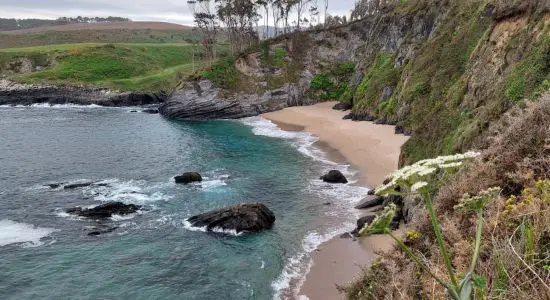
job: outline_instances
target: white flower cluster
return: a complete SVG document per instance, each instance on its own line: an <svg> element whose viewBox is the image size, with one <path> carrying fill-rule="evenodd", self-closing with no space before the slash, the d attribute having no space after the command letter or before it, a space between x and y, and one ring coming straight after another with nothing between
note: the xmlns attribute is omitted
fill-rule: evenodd
<svg viewBox="0 0 550 300"><path fill-rule="evenodd" d="M463 163L463 161L474 158L481 154L478 152L470 151L463 154L459 154L446 156L440 156L436 158L423 160L409 166L406 166L392 173L390 177L391 180L388 184L378 187L375 191L377 195L387 195L393 192L396 187L400 185L404 185L411 188L416 183L420 181L426 183L426 185L417 185L415 191L427 185L426 180L440 169L458 169Z"/></svg>
<svg viewBox="0 0 550 300"><path fill-rule="evenodd" d="M428 183L424 181L420 181L418 182L417 182L411 186L411 191L414 192L418 191L422 188L427 186L428 184Z"/></svg>
<svg viewBox="0 0 550 300"><path fill-rule="evenodd" d="M463 195L463 196L457 205L453 206L455 210L463 212L471 212L480 210L484 208L489 202L497 197L501 191L501 187L493 187L486 190L480 192L477 196L473 196L473 197L468 194Z"/></svg>

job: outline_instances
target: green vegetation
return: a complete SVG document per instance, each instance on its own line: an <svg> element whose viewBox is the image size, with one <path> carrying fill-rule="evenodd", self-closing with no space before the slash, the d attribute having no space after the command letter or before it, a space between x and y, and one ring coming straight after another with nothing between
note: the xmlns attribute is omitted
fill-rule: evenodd
<svg viewBox="0 0 550 300"><path fill-rule="evenodd" d="M540 89L546 87L543 85L541 86L545 79L549 79L550 69L550 65L548 62L550 59L550 36L547 36L534 46L534 49L527 51L528 55L519 62L514 69L508 80L505 93L507 98L515 103L516 103L525 98L529 98L534 95Z"/></svg>
<svg viewBox="0 0 550 300"><path fill-rule="evenodd" d="M348 89L350 79L354 72L355 64L351 62L346 62L337 65L313 77L308 94L311 98L321 100L338 100L342 98Z"/></svg>
<svg viewBox="0 0 550 300"><path fill-rule="evenodd" d="M464 213L477 213L475 246L470 265L466 274L459 274L453 267L449 249L445 245L439 221L432 200L435 191L453 175L457 172L464 162L480 155L472 152L463 155L445 156L422 161L399 170L390 176L392 181L376 189L376 195L385 196L389 194L400 196L419 195L426 207L436 239L438 248L441 254L450 282L446 282L441 276L437 274L437 270L428 265L406 245L404 241L392 234L391 229L391 224L396 214L397 206L392 203L386 207L383 213L377 216L373 222L360 231L361 236L379 233L384 233L390 235L402 250L420 269L424 271L446 290L452 300L467 300L472 299L472 295L475 276L474 272L479 256L481 245L484 221L483 212L487 204L496 198L500 191L499 187L486 190L473 197L464 195L455 209ZM458 277L462 278L459 283Z"/></svg>
<svg viewBox="0 0 550 300"><path fill-rule="evenodd" d="M32 59L34 66L43 66L48 68L41 71L36 71L30 74L11 76L14 80L25 83L84 84L105 87L127 91L153 91L174 88L181 79L206 65L205 61L201 60L196 47L188 44L163 44L159 45L147 44L88 44L79 44L0 50L0 66L0 70L5 69L8 62L19 57ZM218 52L227 53L227 48L220 47Z"/></svg>
<svg viewBox="0 0 550 300"><path fill-rule="evenodd" d="M179 43L200 40L201 36L200 33L191 29L171 30L145 29L119 28L121 29L83 30L55 31L49 31L21 34L17 33L0 33L0 48L12 48L31 47L47 45L54 45L55 48L60 44L89 43L152 43L156 44L161 43Z"/></svg>
<svg viewBox="0 0 550 300"><path fill-rule="evenodd" d="M378 108L379 112L386 111L390 111L389 103L379 103L379 100L384 88L395 88L399 80L402 69L393 67L394 58L396 56L384 53L379 53L374 59L373 63L369 67L365 73L363 79L354 92L354 102L357 105L353 108L357 111L370 110L374 109L379 105L383 105Z"/></svg>
<svg viewBox="0 0 550 300"><path fill-rule="evenodd" d="M235 58L232 57L229 57L221 59L202 73L203 77L210 80L217 86L225 89L232 90L236 89L238 87L240 80L239 73L235 67Z"/></svg>

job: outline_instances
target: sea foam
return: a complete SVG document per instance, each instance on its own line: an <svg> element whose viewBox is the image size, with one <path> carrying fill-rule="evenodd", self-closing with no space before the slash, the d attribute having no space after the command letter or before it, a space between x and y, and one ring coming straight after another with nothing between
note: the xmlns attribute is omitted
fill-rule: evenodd
<svg viewBox="0 0 550 300"><path fill-rule="evenodd" d="M43 228L28 224L24 223L15 222L10 220L5 219L0 221L0 246L4 246L12 244L22 244L23 247L35 247L40 246L45 243L41 240L57 230L52 228Z"/></svg>
<svg viewBox="0 0 550 300"><path fill-rule="evenodd" d="M308 232L302 241L301 250L287 260L282 272L271 284L275 292L274 299L307 299L307 297L297 295L311 267L311 253L323 243L345 232L352 230L355 226L354 222L349 221L343 223L336 227L326 230L322 233L315 231ZM240 120L246 125L251 126L253 134L287 140L302 154L320 163L322 168L326 171L333 169L339 170L348 178L355 176L357 172L352 169L350 165L338 163L330 160L325 152L315 146L319 138L307 132L289 132L281 129L271 121L258 117L251 117ZM324 213L336 217L345 215L348 221L350 215L357 217L358 213L353 208L353 204L362 199L369 189L364 187L354 185L354 181L350 179L350 184L343 185L327 184L316 178L309 181L308 192L317 195L319 199L330 199L330 208Z"/></svg>

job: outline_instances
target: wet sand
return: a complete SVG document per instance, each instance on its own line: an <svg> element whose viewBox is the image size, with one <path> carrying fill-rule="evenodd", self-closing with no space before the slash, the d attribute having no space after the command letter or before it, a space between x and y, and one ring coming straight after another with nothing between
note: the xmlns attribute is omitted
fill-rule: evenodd
<svg viewBox="0 0 550 300"><path fill-rule="evenodd" d="M400 150L407 137L394 134L394 127L387 125L377 125L370 122L357 122L342 119L346 112L332 110L333 102L328 102L311 106L287 108L283 110L262 115L276 124L283 130L292 131L306 131L319 137L318 147L324 150L331 160L350 163L359 172L356 184L372 188L380 184L388 174L397 169ZM338 292L336 285L344 285L361 275L361 268L366 267L376 258L375 251L388 249L393 246L388 236L373 236L354 241L350 239L335 238L321 245L312 255L312 263L309 271L299 287L298 295L305 295L311 300L345 299L343 295Z"/></svg>

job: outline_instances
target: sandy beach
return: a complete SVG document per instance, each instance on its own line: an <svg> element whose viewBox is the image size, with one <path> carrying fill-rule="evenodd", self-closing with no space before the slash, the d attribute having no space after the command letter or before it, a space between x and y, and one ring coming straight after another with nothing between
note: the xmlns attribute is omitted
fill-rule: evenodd
<svg viewBox="0 0 550 300"><path fill-rule="evenodd" d="M280 111L265 114L261 116L278 125L281 129L289 131L306 131L315 135L319 138L318 146L327 152L331 159L348 162L355 169L359 171L356 184L372 188L380 184L388 174L397 169L401 146L406 142L407 137L394 134L394 127L387 125L377 125L371 122L357 122L342 119L346 112L332 110L333 102L328 102L311 106L286 108ZM375 259L375 251L388 249L392 244L387 236L373 236L355 241L349 239L335 238L321 245L312 255L312 265L300 288L299 295L305 295L311 300L340 299L345 297L337 291L336 285L344 285L361 274L361 268L369 265Z"/></svg>

